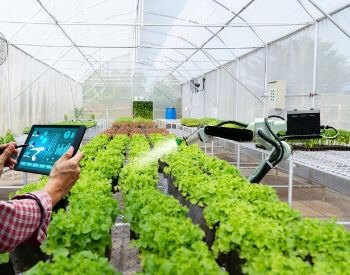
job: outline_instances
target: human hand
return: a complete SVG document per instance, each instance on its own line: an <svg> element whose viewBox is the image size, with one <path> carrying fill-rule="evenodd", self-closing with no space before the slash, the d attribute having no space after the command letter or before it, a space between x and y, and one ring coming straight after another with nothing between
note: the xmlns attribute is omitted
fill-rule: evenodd
<svg viewBox="0 0 350 275"><path fill-rule="evenodd" d="M2 174L3 170L4 167L8 167L12 170L17 163L17 161L11 156L15 156L18 154L18 150L15 148L16 144L14 141L13 143L5 144L0 145L0 152L3 151L1 155L0 156L0 175Z"/></svg>
<svg viewBox="0 0 350 275"><path fill-rule="evenodd" d="M71 146L68 151L58 160L56 162L50 174L48 182L42 191L46 191L49 195L51 197L53 206L63 198L67 194L78 179L80 174L80 170L79 163L83 157L83 152L78 151L74 157L72 157L74 150Z"/></svg>

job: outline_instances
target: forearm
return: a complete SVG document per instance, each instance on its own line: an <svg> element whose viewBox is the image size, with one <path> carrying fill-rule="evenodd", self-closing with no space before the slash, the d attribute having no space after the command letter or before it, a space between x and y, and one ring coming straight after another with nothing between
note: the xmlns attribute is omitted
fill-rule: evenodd
<svg viewBox="0 0 350 275"><path fill-rule="evenodd" d="M45 192L36 192L36 193L17 196L12 200L7 202L0 202L0 252L11 251L21 243L28 241L28 240L40 243L46 238L47 229L51 216L52 204L50 196Z"/></svg>

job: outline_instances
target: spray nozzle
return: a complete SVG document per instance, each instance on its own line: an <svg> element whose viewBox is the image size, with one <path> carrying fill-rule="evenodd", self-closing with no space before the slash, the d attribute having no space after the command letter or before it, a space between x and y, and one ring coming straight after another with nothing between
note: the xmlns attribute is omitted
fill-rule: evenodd
<svg viewBox="0 0 350 275"><path fill-rule="evenodd" d="M184 139L180 138L176 138L175 140L177 145L180 146L184 141Z"/></svg>

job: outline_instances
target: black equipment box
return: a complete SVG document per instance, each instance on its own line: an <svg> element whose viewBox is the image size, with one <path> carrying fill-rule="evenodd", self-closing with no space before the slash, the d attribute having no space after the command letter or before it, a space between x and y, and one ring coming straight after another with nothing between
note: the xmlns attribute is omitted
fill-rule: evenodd
<svg viewBox="0 0 350 275"><path fill-rule="evenodd" d="M295 138L301 138L299 139L314 137L320 137L320 110L296 110L294 111L287 111L287 129L286 136L295 136Z"/></svg>

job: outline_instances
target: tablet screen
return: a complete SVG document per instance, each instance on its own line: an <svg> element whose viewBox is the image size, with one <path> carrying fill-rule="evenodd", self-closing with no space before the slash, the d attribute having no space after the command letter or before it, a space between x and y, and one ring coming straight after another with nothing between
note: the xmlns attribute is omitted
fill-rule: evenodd
<svg viewBox="0 0 350 275"><path fill-rule="evenodd" d="M16 168L19 170L31 171L44 174L49 174L54 164L69 148L75 141L79 128L67 127L58 127L60 128L52 127L34 127L31 131L31 133L26 142L29 146L25 148L23 153L21 152L20 158Z"/></svg>

